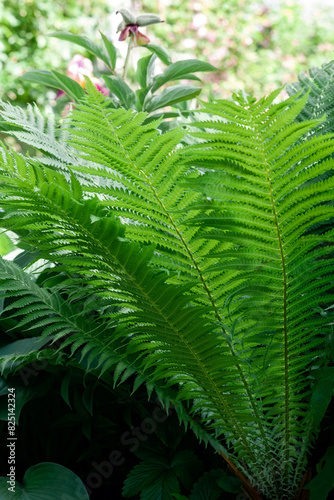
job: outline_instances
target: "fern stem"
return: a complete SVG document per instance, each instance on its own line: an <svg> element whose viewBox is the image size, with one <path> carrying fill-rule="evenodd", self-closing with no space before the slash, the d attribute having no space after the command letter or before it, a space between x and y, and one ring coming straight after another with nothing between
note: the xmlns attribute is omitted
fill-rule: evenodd
<svg viewBox="0 0 334 500"><path fill-rule="evenodd" d="M289 363L288 342L287 313L287 278L283 245L275 203L269 168L262 140L257 131L255 124L254 125L254 130L257 135L258 142L260 145L263 158L263 163L265 167L269 189L271 204L273 212L278 241L279 250L281 258L283 281L283 320L284 342L284 389L285 393L284 412L285 431L284 434L284 446L285 450L284 455L284 475L283 484L288 484L289 466L290 452L289 448L290 432L289 405L290 399Z"/></svg>

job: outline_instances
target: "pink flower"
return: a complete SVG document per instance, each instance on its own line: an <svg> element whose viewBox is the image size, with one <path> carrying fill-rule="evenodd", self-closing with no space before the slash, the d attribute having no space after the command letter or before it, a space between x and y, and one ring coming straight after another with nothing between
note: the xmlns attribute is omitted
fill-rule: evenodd
<svg viewBox="0 0 334 500"><path fill-rule="evenodd" d="M102 93L106 95L110 95L108 89L101 84L100 80L99 80L93 76L93 65L90 59L84 57L78 54L75 54L69 63L66 72L67 76L77 82L81 87L85 88L85 76L87 76L94 84L97 89ZM56 100L63 95L65 95L65 92L61 90L57 91Z"/></svg>
<svg viewBox="0 0 334 500"><path fill-rule="evenodd" d="M135 43L135 45L139 46L146 45L150 43L150 39L139 31L137 27L160 23L163 22L158 15L154 14L145 14L135 17L131 11L127 9L120 9L117 13L121 14L123 19L119 26L117 31L121 31L119 38L119 41L124 41L127 37L132 37Z"/></svg>
<svg viewBox="0 0 334 500"><path fill-rule="evenodd" d="M90 59L84 57L78 54L75 54L67 66L67 70L66 72L67 76L71 78L81 85L85 83L85 76L92 78L93 76L93 65Z"/></svg>
<svg viewBox="0 0 334 500"><path fill-rule="evenodd" d="M135 44L138 46L146 45L150 43L150 39L139 31L138 29L138 25L134 24L133 25L129 25L125 26L126 27L122 29L119 37L119 41L124 41L124 40L132 35L135 41Z"/></svg>

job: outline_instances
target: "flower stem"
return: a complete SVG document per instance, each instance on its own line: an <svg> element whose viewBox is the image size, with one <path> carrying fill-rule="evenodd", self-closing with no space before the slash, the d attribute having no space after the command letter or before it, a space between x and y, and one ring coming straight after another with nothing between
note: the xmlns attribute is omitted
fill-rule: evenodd
<svg viewBox="0 0 334 500"><path fill-rule="evenodd" d="M133 45L133 35L131 34L130 36L130 40L129 40L127 52L125 61L124 66L123 73L123 77L122 75L123 80L125 79L127 72L127 71L129 60L130 53Z"/></svg>

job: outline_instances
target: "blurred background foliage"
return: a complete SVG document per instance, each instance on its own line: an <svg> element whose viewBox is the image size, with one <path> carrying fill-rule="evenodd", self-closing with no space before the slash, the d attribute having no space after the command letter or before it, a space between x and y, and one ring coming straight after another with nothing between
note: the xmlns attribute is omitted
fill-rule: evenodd
<svg viewBox="0 0 334 500"><path fill-rule="evenodd" d="M116 31L120 16L115 14L118 9L124 7L129 8L137 14L147 12L158 13L166 23L147 27L146 33L153 43L163 46L170 52L173 62L181 59L196 58L209 62L218 68L218 72L204 74L202 97L229 97L234 90L242 89L258 97L289 81L296 80L298 72L307 70L311 66L318 66L332 59L334 52L333 8L326 8L326 0L314 2L314 8L310 8L312 0L257 0L227 0L223 1L211 0L145 0L141 1L101 0L0 0L0 98L22 105L35 101L42 106L55 104L55 92L17 79L25 71L31 69L57 70L64 73L72 56L76 53L92 58L86 51L66 42L44 36L55 31L66 31L87 36L98 42L100 38L99 30L105 33L118 48L121 61L125 56L127 42L117 42L118 35ZM148 53L144 46L133 50L133 62ZM134 84L134 70L128 72L128 80ZM97 73L104 68L96 68Z"/></svg>
<svg viewBox="0 0 334 500"><path fill-rule="evenodd" d="M41 69L46 70L55 69L61 72L65 71L68 63L75 51L74 47L69 44L60 44L59 41L44 35L56 31L70 31L76 34L82 34L95 39L98 34L98 29L108 30L108 23L107 16L111 11L111 6L104 0L0 0L0 98L19 104L25 104L33 101L43 105L54 93L47 92L45 87L37 87L28 83L24 83L17 79L23 72L29 69Z"/></svg>

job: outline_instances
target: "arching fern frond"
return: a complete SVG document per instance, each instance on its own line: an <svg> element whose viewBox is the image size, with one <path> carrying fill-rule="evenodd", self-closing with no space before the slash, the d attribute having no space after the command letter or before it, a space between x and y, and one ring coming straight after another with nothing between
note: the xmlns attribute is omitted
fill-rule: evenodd
<svg viewBox="0 0 334 500"><path fill-rule="evenodd" d="M65 286L50 289L38 286L27 273L12 262L0 258L0 296L6 299L6 306L1 315L11 319L14 346L21 342L14 339L20 331L22 337L30 339L32 334L40 332L35 349L31 343L30 352L16 352L11 349L0 349L0 365L2 374L10 365L10 372L14 373L24 366L36 360L53 360L58 352L66 353L67 362L86 371L90 366L90 373L100 375L105 382L110 383L110 377L102 373L114 368L114 385L125 382L129 376L136 374L133 391L142 383L146 384L149 398L153 391L167 411L171 403L184 427L190 427L199 439L206 444L210 443L215 449L227 453L216 438L194 420L177 398L176 390L153 381L148 373L142 373L141 366L136 360L136 356L126 357L120 348L109 343L112 335L101 315L97 315L99 305L102 309L106 307L105 301L94 300L85 304L86 293L82 292L80 301L76 299L70 302L62 296L64 292L75 287L75 280L70 286L67 279ZM72 356L63 349L67 346L71 347ZM109 348L103 340L102 334L108 338Z"/></svg>
<svg viewBox="0 0 334 500"><path fill-rule="evenodd" d="M116 376L126 374L133 360L141 375L157 383L179 385L178 397L215 428L218 435L224 433L238 467L265 494L275 500L291 498L298 487L313 429L309 410L310 390L307 375L311 368L325 363L322 352L330 321L317 313L317 307L331 301L332 273L331 245L333 232L315 235L311 233L314 223L325 223L333 214L332 207L323 203L334 195L332 178L310 184L310 180L317 178L332 168L333 138L330 134L305 140L320 120L295 123L308 97L292 97L283 103L273 104L278 91L258 101L242 96L208 105L205 110L218 118L193 125L199 129L195 143L185 148L179 147L183 132L177 129L162 135L152 123L143 125L145 115L119 109L109 109L102 95L88 82L86 96L66 123L70 147L77 160L69 168L71 173L49 168L3 149L0 174L0 204L5 210L1 225L13 231L21 227L27 230L25 240L71 276L75 273L84 284L87 295L106 302L100 319L108 326L95 337L106 348L99 358L100 373L113 368L108 352L121 354L125 367L118 365ZM95 344L88 341L81 351L93 361ZM74 336L65 341L75 349Z"/></svg>
<svg viewBox="0 0 334 500"><path fill-rule="evenodd" d="M315 131L311 132L314 134L324 134L334 131L334 108L333 104L334 94L334 61L323 64L321 68L313 67L309 70L308 74L301 72L298 76L298 81L286 85L286 89L289 95L292 96L299 92L302 95L308 93L307 104L295 120L300 121L326 117L326 118Z"/></svg>
<svg viewBox="0 0 334 500"><path fill-rule="evenodd" d="M47 165L60 167L64 165L73 164L75 158L71 153L65 142L66 131L58 126L55 122L54 115L44 116L36 105L28 105L26 110L7 103L0 100L0 117L6 122L6 134L11 135L23 143L28 145L45 154L40 160Z"/></svg>
<svg viewBox="0 0 334 500"><path fill-rule="evenodd" d="M305 452L304 444L311 432L308 417L309 386L308 373L313 364L321 363L324 335L332 328L317 312L317 305L331 303L333 299L333 261L331 257L334 234L333 230L317 236L308 232L315 223L328 221L334 214L334 208L322 203L333 198L334 182L332 177L309 186L308 182L333 168L333 160L324 160L333 150L333 136L328 134L312 140L305 140L305 134L317 125L318 121L294 122L306 103L307 96L301 99L290 98L286 103L272 104L275 93L257 102L247 97L235 96L235 102L221 101L206 106L204 110L225 120L193 124L205 132L193 133L202 143L183 150L185 160L205 172L202 176L187 183L189 187L203 194L200 217L189 218L189 222L200 229L199 238L233 242L233 247L213 255L214 259L219 257L220 261L208 268L209 272L218 269L224 276L225 295L230 325L235 325L233 333L236 351L249 364L249 374L253 376L252 390L261 401L267 428L271 429L272 441L276 456L283 457L276 475L284 478L281 495L284 499L286 485L293 485L305 457L301 457L301 449ZM237 278L229 278L232 269L237 273Z"/></svg>
<svg viewBox="0 0 334 500"><path fill-rule="evenodd" d="M70 186L62 174L40 167L37 174L37 165L21 165L22 158L14 154L7 159L7 169L0 174L3 185L1 203L7 212L1 223L15 231L16 227L30 229L25 239L29 243L35 242L44 257L78 273L86 284L86 292L108 298L108 303L121 308L119 312L108 315L108 329L116 329L110 339L106 333L99 334L99 341L103 340L106 350L99 359L102 371L111 367L108 351L118 342L120 347L125 346L126 359L136 357L141 360L141 368L155 381L166 379L173 383L182 383L184 390L181 399L195 399L202 402L200 409L205 409L224 428L238 440L244 433L235 414L243 406L245 411L243 419L253 425L253 418L248 409L248 402L241 382L236 384L237 373L234 359L229 357L229 344L221 345L219 329L205 318L206 309L195 305L188 294L193 284L175 285L166 283L167 275L149 266L154 249L150 246L143 247L124 238L124 229L96 198L84 200L74 181ZM253 458L253 452L244 436L241 440L248 455ZM238 385L239 400L232 395L230 387ZM225 373L224 377L215 378L214 373ZM92 347L87 343L84 354ZM252 431L257 434L257 427Z"/></svg>

